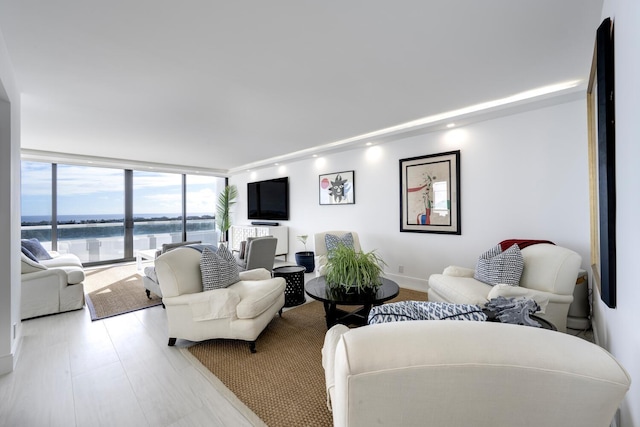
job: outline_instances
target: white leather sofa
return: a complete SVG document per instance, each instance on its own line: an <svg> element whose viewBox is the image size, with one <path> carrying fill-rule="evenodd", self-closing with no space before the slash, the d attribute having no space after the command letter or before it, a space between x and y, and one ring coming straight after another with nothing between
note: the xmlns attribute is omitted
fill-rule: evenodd
<svg viewBox="0 0 640 427"><path fill-rule="evenodd" d="M492 286L474 279L474 269L455 266L448 266L442 274L434 274L429 277L428 301L436 301L461 304L471 304L484 305L489 300L499 296L510 297L525 297L534 299L539 302L544 311L536 314L554 324L559 331L565 332L569 307L573 299L573 294L581 262L580 255L569 249L546 243L541 243L526 247L520 251L525 262L519 286L513 286L502 284Z"/></svg>
<svg viewBox="0 0 640 427"><path fill-rule="evenodd" d="M265 269L257 269L240 272L240 281L226 288L203 291L200 263L201 253L193 248L179 247L158 257L155 261L156 272L168 318L168 326L169 346L174 345L177 338L199 341L216 338L245 340L249 342L251 351L255 353L255 340L278 312L283 308L285 300L284 292L286 284L284 278L272 278L270 272Z"/></svg>
<svg viewBox="0 0 640 427"><path fill-rule="evenodd" d="M446 427L532 426L549 427L608 427L619 405L630 386L630 377L621 365L604 349L583 339L553 331L524 326L478 321L429 320L375 324L351 330L342 325L336 325L327 332L322 353L328 397L335 427L405 426Z"/></svg>
<svg viewBox="0 0 640 427"><path fill-rule="evenodd" d="M48 251L53 259L35 262L21 253L21 319L26 319L44 315L79 309L83 307L85 302L83 282L85 278L83 267L79 258L73 254L60 254L54 251Z"/></svg>

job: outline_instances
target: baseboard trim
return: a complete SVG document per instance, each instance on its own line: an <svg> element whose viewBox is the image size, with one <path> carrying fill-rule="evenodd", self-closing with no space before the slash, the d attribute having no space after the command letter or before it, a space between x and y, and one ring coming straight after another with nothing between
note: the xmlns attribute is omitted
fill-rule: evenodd
<svg viewBox="0 0 640 427"><path fill-rule="evenodd" d="M400 287L418 291L427 292L428 288L428 280L395 274L385 273L384 276L385 277L396 282Z"/></svg>

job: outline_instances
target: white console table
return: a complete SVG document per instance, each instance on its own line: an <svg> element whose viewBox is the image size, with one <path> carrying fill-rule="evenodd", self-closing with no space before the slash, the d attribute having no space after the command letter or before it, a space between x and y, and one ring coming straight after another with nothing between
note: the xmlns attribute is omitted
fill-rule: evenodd
<svg viewBox="0 0 640 427"><path fill-rule="evenodd" d="M238 251L240 250L240 243L250 237L257 237L270 236L277 237L276 256L286 256L288 253L288 226L249 225L232 225L230 236L231 249Z"/></svg>

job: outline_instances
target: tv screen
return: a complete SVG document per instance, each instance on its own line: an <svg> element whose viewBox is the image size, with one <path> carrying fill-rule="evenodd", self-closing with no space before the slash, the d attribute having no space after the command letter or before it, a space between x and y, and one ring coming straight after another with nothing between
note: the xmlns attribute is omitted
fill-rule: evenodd
<svg viewBox="0 0 640 427"><path fill-rule="evenodd" d="M288 177L274 179L249 183L247 184L248 204L248 219L263 220L289 220L289 197L288 192L289 188Z"/></svg>

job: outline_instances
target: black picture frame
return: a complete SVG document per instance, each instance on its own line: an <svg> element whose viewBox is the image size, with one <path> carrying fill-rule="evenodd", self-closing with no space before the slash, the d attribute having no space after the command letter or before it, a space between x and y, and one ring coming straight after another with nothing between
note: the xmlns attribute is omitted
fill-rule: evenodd
<svg viewBox="0 0 640 427"><path fill-rule="evenodd" d="M399 160L400 172L400 232L410 232L448 234L461 235L460 172L460 150L448 152L414 157Z"/></svg>
<svg viewBox="0 0 640 427"><path fill-rule="evenodd" d="M593 278L600 292L602 301L610 308L616 308L616 196L615 173L615 96L614 67L614 26L611 18L606 18L597 29L595 47L587 92L589 151L591 239L591 265Z"/></svg>

